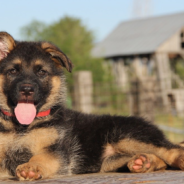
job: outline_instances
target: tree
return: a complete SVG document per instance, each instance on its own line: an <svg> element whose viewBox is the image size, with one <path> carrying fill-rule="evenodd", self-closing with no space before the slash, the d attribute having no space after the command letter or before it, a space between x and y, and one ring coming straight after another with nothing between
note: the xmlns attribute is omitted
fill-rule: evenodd
<svg viewBox="0 0 184 184"><path fill-rule="evenodd" d="M49 25L43 23L38 21L34 21L29 24L21 29L21 34L24 39L35 41L39 41L44 40L52 42L56 45L70 58L74 65L73 71L88 70L92 71L93 75L93 79L96 83L96 81L103 81L104 77L105 72L102 65L102 60L91 57L91 50L93 46L94 36L93 32L87 29L82 23L80 19L75 18L66 16L58 21ZM69 88L71 88L73 83L72 76L68 74L67 81L69 85Z"/></svg>
<svg viewBox="0 0 184 184"><path fill-rule="evenodd" d="M35 20L33 21L28 25L21 28L20 33L23 38L29 41L38 41L42 39L42 35L41 37L43 31L46 27L47 26L43 23Z"/></svg>

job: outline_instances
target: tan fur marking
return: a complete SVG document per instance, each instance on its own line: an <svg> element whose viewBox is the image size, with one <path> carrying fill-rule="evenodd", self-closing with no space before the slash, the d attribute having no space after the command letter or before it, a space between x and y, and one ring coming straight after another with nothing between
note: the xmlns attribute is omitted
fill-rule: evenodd
<svg viewBox="0 0 184 184"><path fill-rule="evenodd" d="M57 131L53 128L48 128L50 129L44 128L40 128L42 129L37 129L33 130L29 133L21 135L18 135L11 133L4 134L6 133L0 134L0 148L1 152L0 153L4 154L4 152L3 150L11 152L24 148L28 148L33 154L34 155L39 154L45 152L44 148L54 143L58 137L58 135ZM1 154L0 156L1 158Z"/></svg>
<svg viewBox="0 0 184 184"><path fill-rule="evenodd" d="M22 61L20 59L16 59L12 61L12 64L17 64L21 65Z"/></svg>
<svg viewBox="0 0 184 184"><path fill-rule="evenodd" d="M57 139L62 137L62 135L59 136L57 130L54 128L48 128L50 129L44 128L39 128L41 129L37 129L33 130L29 133L24 136L21 136L21 138L17 139L18 147L26 147L30 149L33 154L33 156L29 161L29 162L18 166L17 169L17 175L20 180L25 180L25 178L21 176L21 172L23 171L28 172L31 170L35 171L42 175L42 178L50 177L55 174L58 170L62 163L61 159L59 159L53 155L52 154L48 154L45 148L52 144L56 142ZM35 177L37 177L37 174L35 174ZM64 137L64 132L63 135Z"/></svg>
<svg viewBox="0 0 184 184"><path fill-rule="evenodd" d="M63 99L63 95L65 94L61 94L61 81L60 77L54 76L52 79L52 87L49 97L47 99L46 103L41 107L40 111L44 111L49 109L54 105L52 104L58 105L56 104L61 103L61 96Z"/></svg>
<svg viewBox="0 0 184 184"><path fill-rule="evenodd" d="M31 63L31 67L34 68L32 67L38 66L42 68L42 69L47 71L48 73L52 73L52 70L49 64L47 64L44 60L40 59L36 59L35 61Z"/></svg>
<svg viewBox="0 0 184 184"><path fill-rule="evenodd" d="M184 150L182 149L172 149L160 148L155 146L151 144L148 144L144 143L134 140L129 139L125 139L121 141L114 146L117 151L127 153L133 155L140 153L145 153L154 154L163 160L168 164L172 166L177 158L181 155L184 154Z"/></svg>
<svg viewBox="0 0 184 184"><path fill-rule="evenodd" d="M1 133L0 136L0 151L1 149L0 154L0 161L1 163L3 158L4 160L4 156L5 152L6 151L9 144L13 144L14 138L14 134L10 133Z"/></svg>
<svg viewBox="0 0 184 184"><path fill-rule="evenodd" d="M44 64L43 61L40 60L36 60L34 64L35 65L43 65Z"/></svg>
<svg viewBox="0 0 184 184"><path fill-rule="evenodd" d="M58 133L57 133L56 129L52 128L47 129L43 128L44 129L33 130L28 137L29 140L27 141L29 142L33 141L35 143L30 145L32 146L30 148L33 154L35 153L35 154L40 152L40 150L54 143L58 137ZM38 138L39 136L39 140Z"/></svg>
<svg viewBox="0 0 184 184"><path fill-rule="evenodd" d="M22 150L20 149L25 148L31 149L30 150L34 156L31 159L31 164L35 165L35 164L42 167L43 166L46 175L51 173L51 174L55 172L59 167L61 163L56 158L51 155L47 154L45 149L43 148L47 147L52 144L57 140L59 136L57 130L53 128L42 128L38 129L34 129L28 133L22 135L18 135L12 132L10 133L1 133L0 136L0 151L1 149L0 156L0 163L5 156L5 152L9 152L10 155L18 150ZM33 164L34 160L36 162L37 160L37 163ZM64 137L64 132L63 135Z"/></svg>
<svg viewBox="0 0 184 184"><path fill-rule="evenodd" d="M8 133L0 133L0 150L4 149L4 147L6 147L10 142L10 144L13 143L14 139L14 135L16 134ZM1 154L1 150L0 152Z"/></svg>
<svg viewBox="0 0 184 184"><path fill-rule="evenodd" d="M152 157L152 159L155 165L154 167L154 171L159 170L165 170L167 166L165 162L161 159L160 158L153 154L149 154L149 156L147 153L148 157Z"/></svg>
<svg viewBox="0 0 184 184"><path fill-rule="evenodd" d="M59 168L61 163L60 162L57 158L52 155L48 154L41 154L39 155L33 156L30 160L29 162L35 162L35 163L43 165L43 166L47 171L46 170L47 174L48 175L52 175L50 174L56 173Z"/></svg>
<svg viewBox="0 0 184 184"><path fill-rule="evenodd" d="M110 157L106 157L103 162L100 170L101 173L109 172L113 172L117 170L119 168L127 164L127 163L130 159L131 157L122 156L122 157L115 159L112 158L112 160Z"/></svg>
<svg viewBox="0 0 184 184"><path fill-rule="evenodd" d="M29 148L33 154L37 154L42 152L44 148L50 145L55 142L58 137L58 133L57 133L56 129L52 128L46 129L48 128L39 128L41 129L37 129L33 130L29 133L24 136L18 137L14 140L15 148L16 146L16 144L19 148L22 144L23 148L24 146ZM17 144L16 142L17 140Z"/></svg>
<svg viewBox="0 0 184 184"><path fill-rule="evenodd" d="M36 155L31 158L28 163L23 164L18 166L16 170L19 180L28 180L39 179L37 178L40 174L43 180L45 178L52 177L58 171L61 163L57 158L52 155L48 154L39 154L41 155ZM29 171L33 171L35 174L36 175L32 178L29 178ZM26 179L25 176L22 176L22 171L27 174L27 175Z"/></svg>
<svg viewBox="0 0 184 184"><path fill-rule="evenodd" d="M9 120L4 120L1 116L0 118L0 122L6 129L11 130L14 128L14 127L11 121Z"/></svg>
<svg viewBox="0 0 184 184"><path fill-rule="evenodd" d="M61 68L63 68L61 64L57 59L53 58L52 59L55 63L56 67Z"/></svg>
<svg viewBox="0 0 184 184"><path fill-rule="evenodd" d="M55 46L47 42L43 42L41 46L43 50L44 49L48 48L57 49Z"/></svg>
<svg viewBox="0 0 184 184"><path fill-rule="evenodd" d="M36 61L30 64L32 64L32 67L37 66L42 66L44 70L45 68L46 70L49 71L51 70L49 65L46 64L45 61L44 61L40 59L36 59L38 60L34 60Z"/></svg>
<svg viewBox="0 0 184 184"><path fill-rule="evenodd" d="M138 153L142 153L146 151L146 153L152 153L152 152L156 147L155 148L152 144L148 144L140 142L135 140L129 139L124 139L120 141L116 144L114 146L117 151L118 152L122 152L127 153L131 155L134 155Z"/></svg>
<svg viewBox="0 0 184 184"><path fill-rule="evenodd" d="M108 143L105 147L104 150L104 154L103 152L102 159L103 159L110 156L114 155L116 153L115 150L112 145Z"/></svg>
<svg viewBox="0 0 184 184"><path fill-rule="evenodd" d="M22 63L23 62L19 59L17 58L13 60L13 62L12 60L10 64L5 67L7 67L6 70L12 69L14 66L15 65L21 65Z"/></svg>
<svg viewBox="0 0 184 184"><path fill-rule="evenodd" d="M180 149L172 149L168 150L164 148L159 148L161 149L157 149L157 154L158 156L161 155L163 156L159 158L165 157L162 159L168 164L172 166L174 166L179 167L175 165L175 160L180 157L181 154L182 156L182 153L184 157L184 150Z"/></svg>
<svg viewBox="0 0 184 184"><path fill-rule="evenodd" d="M2 108L7 111L10 111L10 109L7 104L7 98L3 92L4 78L4 76L2 75L0 75L0 108Z"/></svg>
<svg viewBox="0 0 184 184"><path fill-rule="evenodd" d="M126 154L132 156L134 156L138 154L146 154L153 155L149 157L155 162L154 168L155 170L157 165L159 169L160 168L165 168L165 162L170 165L173 166L180 168L184 168L184 164L180 164L178 160L179 160L178 157L179 158L184 160L184 151L182 148L174 149L159 148L151 144L147 144L136 140L128 139L123 139L116 144L110 145L112 144L108 144L105 146L105 150L102 156L102 159L104 159L103 164L102 162L101 172L109 171L113 171L118 168L119 164L121 167L124 163L125 165L126 157L127 159ZM117 154L125 154L126 155L121 157L116 159L111 159L114 158L110 156L114 156Z"/></svg>

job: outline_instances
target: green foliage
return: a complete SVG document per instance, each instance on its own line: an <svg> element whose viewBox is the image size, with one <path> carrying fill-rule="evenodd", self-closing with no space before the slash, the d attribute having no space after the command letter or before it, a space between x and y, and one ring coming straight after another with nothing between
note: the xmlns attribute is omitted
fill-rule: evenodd
<svg viewBox="0 0 184 184"><path fill-rule="evenodd" d="M29 41L38 41L42 39L42 36L41 36L43 32L43 31L46 27L47 26L43 23L35 20L33 21L28 25L23 27L22 27L20 31L20 35L25 39Z"/></svg>
<svg viewBox="0 0 184 184"><path fill-rule="evenodd" d="M94 82L99 82L104 80L107 76L102 64L103 63L102 59L97 59L92 57L90 53L93 46L94 37L93 32L87 29L82 23L80 19L75 18L66 16L58 21L49 25L43 23L38 21L34 21L29 24L21 29L21 34L24 39L35 41L40 41L44 40L49 41L53 43L57 46L70 58L74 65L73 73L80 70L90 70L93 74L93 78ZM67 81L69 85L69 89L71 89L73 81L72 76L73 75L67 74Z"/></svg>
<svg viewBox="0 0 184 184"><path fill-rule="evenodd" d="M176 71L176 73L181 77L179 78L184 79L184 60L183 62L181 61L179 62L177 62L175 67Z"/></svg>
<svg viewBox="0 0 184 184"><path fill-rule="evenodd" d="M182 57L178 56L178 57L171 59L170 60L170 65L173 72L178 75L180 79L184 80L184 59ZM173 78L172 81L172 87L176 89L179 88L179 85L177 81Z"/></svg>

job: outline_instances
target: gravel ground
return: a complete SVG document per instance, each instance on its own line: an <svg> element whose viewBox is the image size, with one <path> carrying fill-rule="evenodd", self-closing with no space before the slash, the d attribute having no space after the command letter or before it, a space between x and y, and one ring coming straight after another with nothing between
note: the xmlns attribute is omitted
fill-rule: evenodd
<svg viewBox="0 0 184 184"><path fill-rule="evenodd" d="M145 173L141 174L123 173L116 173L96 174L92 174L78 175L67 177L48 179L44 180L32 181L18 181L11 179L7 180L0 180L1 184L30 184L61 184L59 183L68 184L118 184L143 184L141 183L148 184L184 184L184 171L161 171L159 172Z"/></svg>

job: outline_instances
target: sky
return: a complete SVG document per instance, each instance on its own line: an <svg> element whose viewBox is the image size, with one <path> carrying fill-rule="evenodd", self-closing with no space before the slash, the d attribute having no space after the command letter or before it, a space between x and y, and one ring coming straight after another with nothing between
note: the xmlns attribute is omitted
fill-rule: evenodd
<svg viewBox="0 0 184 184"><path fill-rule="evenodd" d="M28 25L31 21L36 20L49 24L57 21L65 16L70 16L78 18L82 20L83 24L87 26L88 29L94 31L95 37L95 41L98 42L102 40L119 24L123 21L125 21L139 17L156 16L181 12L184 12L184 0L0 0L0 31L5 31L9 33L16 39L21 40L21 36L20 31L21 27ZM147 7L145 12L142 8Z"/></svg>

